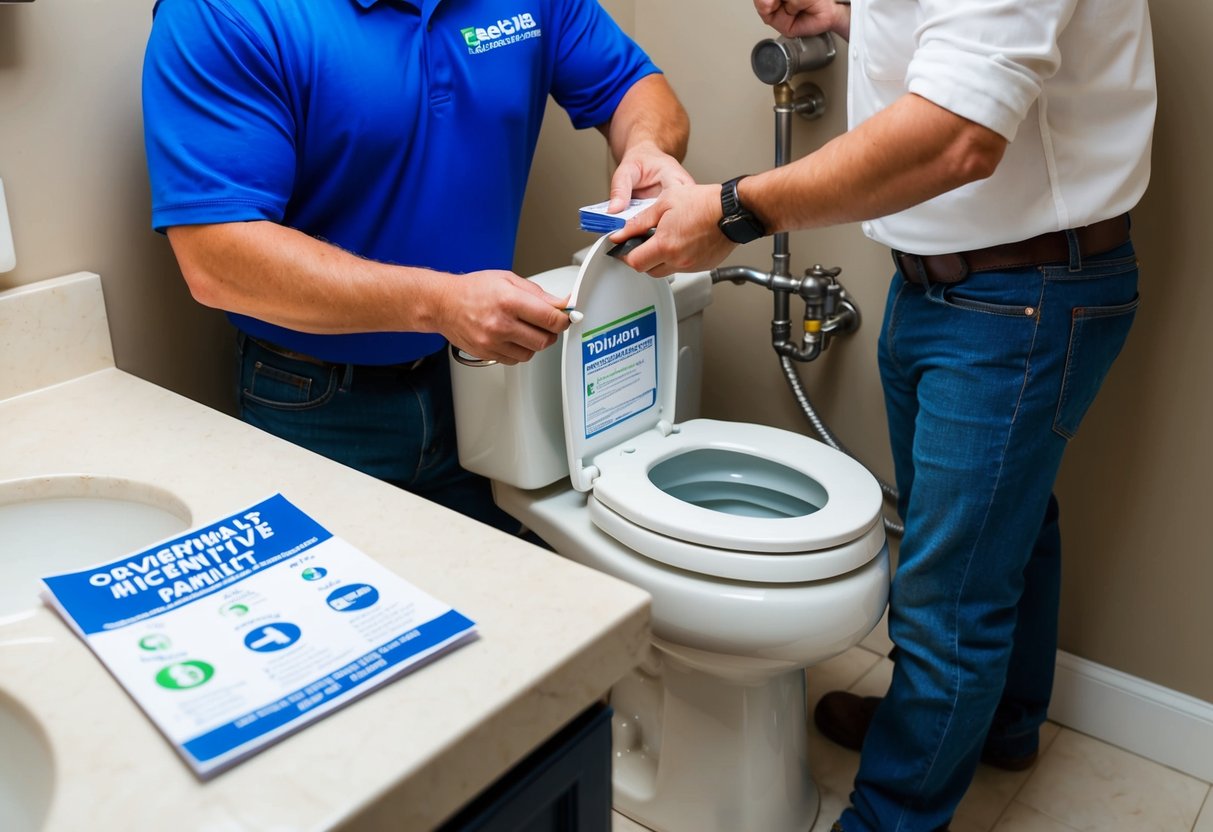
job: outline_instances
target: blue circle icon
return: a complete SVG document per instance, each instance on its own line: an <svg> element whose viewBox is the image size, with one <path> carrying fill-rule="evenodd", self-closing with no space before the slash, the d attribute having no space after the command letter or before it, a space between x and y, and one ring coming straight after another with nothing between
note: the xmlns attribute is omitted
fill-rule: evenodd
<svg viewBox="0 0 1213 832"><path fill-rule="evenodd" d="M244 639L245 646L251 650L258 652L274 652L290 646L298 640L301 634L301 629L294 624L282 622L261 626L249 632Z"/></svg>
<svg viewBox="0 0 1213 832"><path fill-rule="evenodd" d="M340 612L349 612L367 608L376 603L379 597L378 591L372 586L364 584L353 584L338 588L327 596L326 601L333 610Z"/></svg>

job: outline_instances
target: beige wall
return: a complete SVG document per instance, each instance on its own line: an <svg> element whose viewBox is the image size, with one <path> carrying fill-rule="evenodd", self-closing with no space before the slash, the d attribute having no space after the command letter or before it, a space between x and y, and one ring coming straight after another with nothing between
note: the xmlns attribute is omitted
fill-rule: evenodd
<svg viewBox="0 0 1213 832"><path fill-rule="evenodd" d="M229 406L229 343L223 317L191 301L164 238L152 232L142 139L139 81L143 47L152 17L148 0L60 0L0 6L0 175L5 185L18 263L17 270L0 275L0 289L80 270L96 271L102 278L118 366L185 395L222 407Z"/></svg>
<svg viewBox="0 0 1213 832"><path fill-rule="evenodd" d="M1213 220L1213 161L1204 144L1213 124L1212 60L1204 34L1213 31L1213 7L1177 0L1153 0L1161 100L1152 188L1135 216L1135 231L1143 266L1143 305L1127 347L1069 452L1059 484L1066 547L1061 647L1075 654L1207 701L1213 701L1213 602L1213 532L1202 520L1206 481L1213 469L1213 369L1205 319L1213 305L1213 284L1203 257ZM715 181L768 167L773 163L773 120L770 90L754 78L747 63L752 45L769 35L746 0L639 0L634 3L634 34L666 71L692 116L693 136L687 166L700 181ZM875 345L890 268L887 253L849 226L791 236L792 267L800 271L816 262L843 266L842 280L865 314L863 328L802 373L815 404L841 438L882 476L892 475L876 366ZM798 430L806 429L769 346L770 299L759 287L722 284L707 312L705 415L755 421ZM844 129L845 59L813 77L827 92L830 111L820 122L796 121L796 156L805 153ZM549 159L540 158L535 179L555 200L570 183L567 167L548 181ZM770 241L744 246L729 262L770 268ZM523 253L545 248L533 227L523 239ZM555 216L571 215L578 202L567 197Z"/></svg>
<svg viewBox="0 0 1213 832"><path fill-rule="evenodd" d="M1206 193L1213 182L1213 166L1202 137L1213 126L1212 59L1202 34L1213 30L1213 8L1180 0L1154 0L1162 100L1152 189L1135 218L1144 269L1144 304L1129 345L1071 450L1060 481L1067 548L1062 647L1076 654L1213 702L1213 670L1207 639L1213 628L1213 545L1200 513L1213 456L1213 395L1204 316L1213 303L1202 255L1213 215ZM163 239L149 230L138 94L139 67L150 18L150 0L43 0L0 8L0 177L6 182L19 268L0 277L0 289L86 268L101 273L120 367L206 403L228 408L229 339L222 317L191 302ZM769 167L773 150L770 90L752 77L747 58L752 45L768 35L745 0L613 0L605 3L662 64L692 114L694 129L688 167L703 182ZM842 279L864 311L864 327L803 373L815 402L844 440L883 476L891 475L874 350L889 268L886 254L850 226L792 237L793 268L801 270L817 262L844 267ZM804 429L769 346L770 297L763 289L725 284L709 309L705 409L709 415ZM566 263L569 253L593 240L576 227L576 207L605 197L609 161L595 132L573 134L564 115L554 108L545 128L528 198L517 264L523 274ZM796 124L796 154L805 153L843 129L844 60L815 78L828 92L830 111L824 120ZM740 249L732 262L768 268L769 240Z"/></svg>

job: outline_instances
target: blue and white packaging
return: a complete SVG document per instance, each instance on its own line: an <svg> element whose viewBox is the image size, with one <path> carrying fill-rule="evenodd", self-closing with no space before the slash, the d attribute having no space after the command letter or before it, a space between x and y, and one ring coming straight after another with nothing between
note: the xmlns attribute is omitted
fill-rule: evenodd
<svg viewBox="0 0 1213 832"><path fill-rule="evenodd" d="M616 214L608 213L609 201L583 207L579 211L581 230L601 234L610 233L623 227L627 221L656 202L654 197L649 199L631 199L628 207Z"/></svg>

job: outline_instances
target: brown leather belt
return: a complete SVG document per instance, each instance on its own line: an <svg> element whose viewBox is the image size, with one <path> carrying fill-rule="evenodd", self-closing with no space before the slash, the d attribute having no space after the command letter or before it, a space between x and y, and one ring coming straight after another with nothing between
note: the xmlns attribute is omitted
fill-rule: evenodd
<svg viewBox="0 0 1213 832"><path fill-rule="evenodd" d="M285 358L306 363L325 368L346 367L344 363L332 362L287 349L276 344L246 334L247 339L251 342L270 352ZM411 372L418 369L430 359L442 351L407 362L388 365L354 365L363 373L392 373L397 374Z"/></svg>
<svg viewBox="0 0 1213 832"><path fill-rule="evenodd" d="M958 283L974 272L1017 269L1052 263L1067 263L1071 255L1067 231L1056 231L1047 233L1022 241L962 252L934 255L916 255L894 250L892 254L896 266L907 281L921 285L927 282L945 284ZM1084 257L1100 254L1116 248L1129 240L1129 223L1127 213L1116 217L1072 230L1076 239L1080 255Z"/></svg>

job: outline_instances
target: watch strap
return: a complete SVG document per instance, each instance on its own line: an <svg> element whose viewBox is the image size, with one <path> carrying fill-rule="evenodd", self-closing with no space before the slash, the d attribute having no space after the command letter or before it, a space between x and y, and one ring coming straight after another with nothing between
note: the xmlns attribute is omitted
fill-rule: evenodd
<svg viewBox="0 0 1213 832"><path fill-rule="evenodd" d="M738 193L737 184L747 176L742 175L722 183L720 196L722 212L722 216L717 225L723 234L735 243L742 244L764 237L767 233L764 223L751 211L742 204Z"/></svg>
<svg viewBox="0 0 1213 832"><path fill-rule="evenodd" d="M737 189L738 183L749 175L748 174L735 177L721 184L721 194L722 216L727 218L739 214L743 209Z"/></svg>

